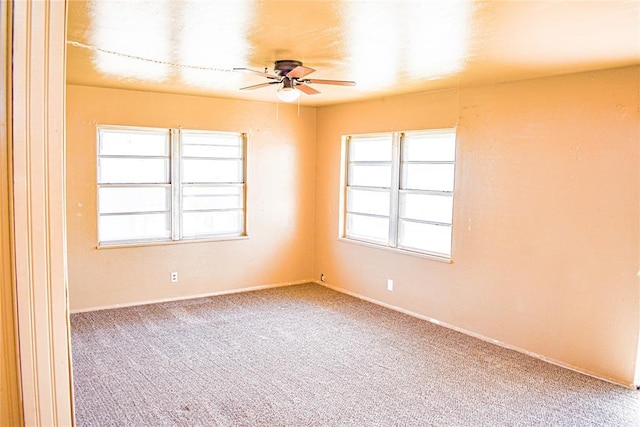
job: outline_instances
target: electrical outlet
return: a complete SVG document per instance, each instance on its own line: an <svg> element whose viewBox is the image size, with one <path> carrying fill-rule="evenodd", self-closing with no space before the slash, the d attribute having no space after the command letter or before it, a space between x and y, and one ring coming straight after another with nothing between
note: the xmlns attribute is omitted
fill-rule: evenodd
<svg viewBox="0 0 640 427"><path fill-rule="evenodd" d="M173 283L177 283L178 281L178 272L171 272L171 282Z"/></svg>
<svg viewBox="0 0 640 427"><path fill-rule="evenodd" d="M387 290L389 291L393 291L393 281L392 279L388 279L387 282Z"/></svg>
<svg viewBox="0 0 640 427"><path fill-rule="evenodd" d="M320 280L321 282L325 282L326 278L327 277L323 274L320 275Z"/></svg>

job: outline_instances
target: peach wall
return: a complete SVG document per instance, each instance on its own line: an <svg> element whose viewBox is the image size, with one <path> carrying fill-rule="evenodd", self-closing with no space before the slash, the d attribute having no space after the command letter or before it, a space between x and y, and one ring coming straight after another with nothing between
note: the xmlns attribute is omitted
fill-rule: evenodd
<svg viewBox="0 0 640 427"><path fill-rule="evenodd" d="M129 304L233 290L256 286L287 283L311 278L313 257L316 109L302 107L298 118L296 106L281 104L276 118L276 104L74 86L69 84L67 92L67 198L69 288L72 311L124 304ZM105 124L233 131L248 133L247 175L248 239L228 241L175 244L125 248L97 249L96 184L96 124ZM179 284L170 284L170 271L179 271Z"/></svg>
<svg viewBox="0 0 640 427"><path fill-rule="evenodd" d="M317 116L315 278L324 273L330 285L445 322L468 331L585 371L626 384L633 383L639 332L639 194L640 127L638 91L640 68L633 67L442 92L420 94L319 108ZM340 143L342 134L447 127L458 125L458 135L452 264L360 245L338 240ZM387 277L395 280L394 292L386 291Z"/></svg>

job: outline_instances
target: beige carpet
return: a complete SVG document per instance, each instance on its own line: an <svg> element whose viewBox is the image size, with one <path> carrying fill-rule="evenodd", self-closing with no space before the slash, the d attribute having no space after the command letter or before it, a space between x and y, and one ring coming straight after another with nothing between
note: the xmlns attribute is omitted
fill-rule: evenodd
<svg viewBox="0 0 640 427"><path fill-rule="evenodd" d="M246 293L72 315L72 348L76 417L78 426L493 426L498 425L573 426L640 426L640 393L575 373L412 317L405 315L311 284Z"/></svg>

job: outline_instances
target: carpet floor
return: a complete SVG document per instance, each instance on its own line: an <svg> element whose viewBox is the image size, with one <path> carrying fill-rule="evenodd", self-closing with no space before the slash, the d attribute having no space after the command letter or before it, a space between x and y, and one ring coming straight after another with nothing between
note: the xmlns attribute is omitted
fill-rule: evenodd
<svg viewBox="0 0 640 427"><path fill-rule="evenodd" d="M640 393L583 375L424 321L312 284L305 284L252 292L76 314L71 315L72 351L76 422L78 426L494 426L640 426Z"/></svg>

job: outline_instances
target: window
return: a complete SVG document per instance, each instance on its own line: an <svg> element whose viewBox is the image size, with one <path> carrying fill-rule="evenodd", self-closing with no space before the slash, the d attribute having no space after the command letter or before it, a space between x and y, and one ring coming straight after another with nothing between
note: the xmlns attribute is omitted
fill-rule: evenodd
<svg viewBox="0 0 640 427"><path fill-rule="evenodd" d="M346 188L344 194L344 217L342 237L398 249L434 255L448 259L451 255L451 246L456 133L454 129L351 136L346 139Z"/></svg>
<svg viewBox="0 0 640 427"><path fill-rule="evenodd" d="M144 242L171 241L239 236L245 235L245 136L238 133L166 129L99 126L98 131L98 245L113 245Z"/></svg>

